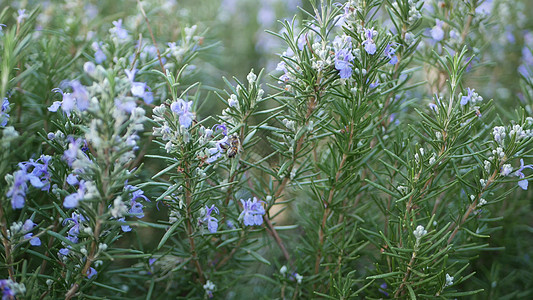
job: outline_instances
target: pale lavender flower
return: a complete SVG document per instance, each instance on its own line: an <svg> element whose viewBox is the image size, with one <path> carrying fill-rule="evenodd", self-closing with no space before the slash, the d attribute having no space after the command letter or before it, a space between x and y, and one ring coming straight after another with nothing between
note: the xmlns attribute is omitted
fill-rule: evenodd
<svg viewBox="0 0 533 300"><path fill-rule="evenodd" d="M121 225L121 230L124 232L129 232L133 229L128 225ZM120 222L124 222L125 224L126 220L125 222L125 217L123 217L117 220Z"/></svg>
<svg viewBox="0 0 533 300"><path fill-rule="evenodd" d="M335 67L339 72L340 77L343 79L350 78L352 74L352 66L354 66L350 63L353 61L354 57L351 52L351 49L347 48L345 49L341 49L335 52Z"/></svg>
<svg viewBox="0 0 533 300"><path fill-rule="evenodd" d="M464 106L465 105L469 102L472 104L474 104L483 100L475 91L475 89L473 89L467 88L467 94L466 96L462 96L461 99L460 104Z"/></svg>
<svg viewBox="0 0 533 300"><path fill-rule="evenodd" d="M64 112L70 117L70 112L76 108L80 111L84 111L88 109L89 105L89 96L88 92L85 87L78 80L74 80L68 83L72 89L72 93L64 93L60 88L55 88L51 91L63 94L62 95L62 101L56 101L47 109L52 112L56 112L60 106Z"/></svg>
<svg viewBox="0 0 533 300"><path fill-rule="evenodd" d="M225 136L222 139L215 142L215 147L211 148L208 149L209 155L210 156L206 159L208 163L212 163L216 161L223 155L225 146L228 146L228 138L229 137Z"/></svg>
<svg viewBox="0 0 533 300"><path fill-rule="evenodd" d="M245 201L242 199L240 200L243 206L243 210L240 215L238 219L242 219L245 226L261 225L263 221L263 216L266 212L262 205L262 201L258 201L254 196L253 200L249 199Z"/></svg>
<svg viewBox="0 0 533 300"><path fill-rule="evenodd" d="M19 209L23 208L25 202L25 198L27 189L27 175L24 170L20 170L13 173L14 181L13 186L9 189L6 195L7 197L11 197L12 209Z"/></svg>
<svg viewBox="0 0 533 300"><path fill-rule="evenodd" d="M144 206L139 202L135 201L137 200L132 199L130 203L131 207L128 212L129 214L134 215L138 218L142 218L144 217L144 213L143 210Z"/></svg>
<svg viewBox="0 0 533 300"><path fill-rule="evenodd" d="M39 246L41 245L41 241L39 237L33 237L33 233L28 233L24 235L24 239L29 239L30 241L29 240L30 245L35 246Z"/></svg>
<svg viewBox="0 0 533 300"><path fill-rule="evenodd" d="M10 104L7 98L4 98L0 107L0 126L6 126L10 116L9 115L7 112L9 108L9 104Z"/></svg>
<svg viewBox="0 0 533 300"><path fill-rule="evenodd" d="M370 29L364 29L364 35L366 39L364 40L362 44L363 44L366 52L371 55L375 54L376 50L377 50L376 45L373 39L373 37L378 33L372 28Z"/></svg>
<svg viewBox="0 0 533 300"><path fill-rule="evenodd" d="M186 127L184 128L188 128L190 127L195 116L195 114L191 111L193 102L191 101L187 102L182 99L178 99L177 102L172 103L171 106L171 110L178 115L180 125Z"/></svg>
<svg viewBox="0 0 533 300"><path fill-rule="evenodd" d="M0 280L0 290L2 293L2 300L16 299L15 298L15 291L11 288L12 286L12 281L8 279L4 279Z"/></svg>
<svg viewBox="0 0 533 300"><path fill-rule="evenodd" d="M523 190L527 190L528 186L528 180L523 178L525 178L525 176L522 171L526 168L532 169L533 171L533 165L524 165L524 162L522 158L520 161L521 165L519 169L515 172L515 175L521 179L523 179L518 182L518 184Z"/></svg>
<svg viewBox="0 0 533 300"><path fill-rule="evenodd" d="M87 276L89 280L91 278L98 273L97 272L93 267L90 267L88 271L87 269Z"/></svg>
<svg viewBox="0 0 533 300"><path fill-rule="evenodd" d="M203 217L202 222L207 222L208 230L212 233L216 233L218 228L218 220L212 216L211 215L211 214L214 210L218 215L220 211L216 208L214 204L210 207L205 207L206 210L204 218Z"/></svg>
<svg viewBox="0 0 533 300"><path fill-rule="evenodd" d="M48 171L48 165L52 157L47 155L42 155L36 162L31 159L27 162L23 162L19 163L19 167L26 173L26 179L30 181L31 185L37 188L39 188L43 191L48 191L50 186L50 175ZM29 174L28 172L30 168L33 168ZM39 161L43 162L42 165Z"/></svg>
<svg viewBox="0 0 533 300"><path fill-rule="evenodd" d="M81 138L75 139L71 137L68 137L69 142L68 149L64 151L63 158L67 163L69 167L72 167L73 162L77 159L78 153L81 147L84 143L84 142Z"/></svg>
<svg viewBox="0 0 533 300"><path fill-rule="evenodd" d="M384 55L390 59L389 62L389 64L395 65L398 61L398 59L396 55L395 56L396 49L391 47L396 46L392 43L388 43L384 51Z"/></svg>
<svg viewBox="0 0 533 300"><path fill-rule="evenodd" d="M99 43L97 42L93 42L91 46L92 48L95 52L95 61L97 64L101 64L104 60L105 61L107 57L103 51L101 47L101 42Z"/></svg>
<svg viewBox="0 0 533 300"><path fill-rule="evenodd" d="M153 95L150 88L148 87L146 83L142 82L138 82L134 81L135 76L137 72L136 68L132 70L131 71L126 69L125 72L131 84L131 91L132 95L143 99L146 103L150 104L153 100Z"/></svg>
<svg viewBox="0 0 533 300"><path fill-rule="evenodd" d="M77 191L65 197L63 204L64 207L68 209L77 207L80 201L85 197L86 189L85 181L81 179L78 183Z"/></svg>
<svg viewBox="0 0 533 300"><path fill-rule="evenodd" d="M27 219L23 225L22 229L24 232L28 232L24 235L24 239L29 239L30 241L29 240L30 245L35 246L40 246L41 244L41 239L40 241L39 237L33 237L33 234L28 231L31 231L36 225L31 219Z"/></svg>
<svg viewBox="0 0 533 300"><path fill-rule="evenodd" d="M120 20L114 21L111 23L115 26L108 31L119 39L122 40L123 40L127 39L129 36L128 32L126 29L122 28L122 19L118 19Z"/></svg>
<svg viewBox="0 0 533 300"><path fill-rule="evenodd" d="M29 16L26 12L26 9L20 9L18 10L17 23L20 23Z"/></svg>
<svg viewBox="0 0 533 300"><path fill-rule="evenodd" d="M70 250L67 248L63 248L58 251L58 256L67 256L69 254Z"/></svg>
<svg viewBox="0 0 533 300"><path fill-rule="evenodd" d="M82 111L87 110L89 107L89 96L88 92L84 86L77 80L72 80L70 84L72 88L72 97L76 98L76 103L79 110Z"/></svg>
<svg viewBox="0 0 533 300"><path fill-rule="evenodd" d="M129 114L133 112L133 111L137 106L136 102L133 100L121 99L115 98L114 102L117 109L125 113Z"/></svg>
<svg viewBox="0 0 533 300"><path fill-rule="evenodd" d="M436 19L436 25L431 29L430 34L434 41L438 42L444 39L444 31L442 27L444 23L444 22L438 19Z"/></svg>

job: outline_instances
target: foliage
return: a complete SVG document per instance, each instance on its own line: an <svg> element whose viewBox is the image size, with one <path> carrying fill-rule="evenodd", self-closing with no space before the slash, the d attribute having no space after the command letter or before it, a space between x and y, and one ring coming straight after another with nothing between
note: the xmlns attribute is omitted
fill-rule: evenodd
<svg viewBox="0 0 533 300"><path fill-rule="evenodd" d="M295 17L272 24L270 16L289 7L273 0L259 7L257 20L250 24L224 1L219 11L201 1L172 19L173 1L137 1L137 6L79 1L6 7L0 15L0 87L2 103L0 114L0 221L2 258L0 288L5 299L106 298L186 299L213 298L349 299L358 298L530 298L532 290L530 183L532 171L533 39L523 12L527 4L504 1L477 1L356 0L340 4L329 1L306 2L298 11L287 9ZM255 49L236 61L220 53L228 50L216 41L240 40L236 27L270 26L268 38L260 34ZM258 8L239 0L232 3L248 12ZM236 77L220 76L233 63ZM234 25L232 32L220 33L221 24ZM274 38L281 48L265 47ZM208 25L209 16L218 15L217 19ZM503 69L513 76L499 76Z"/></svg>

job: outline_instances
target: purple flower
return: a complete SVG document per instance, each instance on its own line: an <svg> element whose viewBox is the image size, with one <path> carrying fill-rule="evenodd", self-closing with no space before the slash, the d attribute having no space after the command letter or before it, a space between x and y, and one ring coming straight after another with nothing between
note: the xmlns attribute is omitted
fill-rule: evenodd
<svg viewBox="0 0 533 300"><path fill-rule="evenodd" d="M71 185L74 185L79 183L79 181L77 177L77 175L73 174L69 174L66 179L67 183Z"/></svg>
<svg viewBox="0 0 533 300"><path fill-rule="evenodd" d="M433 27L430 32L431 36L432 37L434 41L438 42L444 39L444 31L442 27L444 23L444 22L438 19L436 19L436 26Z"/></svg>
<svg viewBox="0 0 533 300"><path fill-rule="evenodd" d="M24 206L25 198L28 187L27 182L29 181L31 185L44 191L48 191L50 186L50 175L48 171L48 164L51 159L51 156L42 155L36 162L32 158L27 162L22 162L18 164L20 170L13 173L13 184L6 194L7 197L11 197L11 200L13 209L19 209Z"/></svg>
<svg viewBox="0 0 533 300"><path fill-rule="evenodd" d="M382 284L381 284L379 289L378 290L379 292L383 294L387 297L389 296L389 293L386 292L387 286L387 285L388 284L384 283Z"/></svg>
<svg viewBox="0 0 533 300"><path fill-rule="evenodd" d="M52 112L56 112L60 106L64 112L70 115L70 112L76 108L80 111L86 111L89 107L89 96L88 92L85 87L78 80L74 80L68 83L72 89L72 93L64 93L61 89L57 88L53 89L52 92L57 92L62 94L62 101L56 101L47 109Z"/></svg>
<svg viewBox="0 0 533 300"><path fill-rule="evenodd" d="M115 36L120 40L124 40L128 38L129 36L128 32L126 29L122 28L122 19L118 19L120 20L114 21L111 23L115 26L108 31Z"/></svg>
<svg viewBox="0 0 533 300"><path fill-rule="evenodd" d="M87 272L87 276L89 279L98 273L97 272L93 267L90 267L89 271L88 269Z"/></svg>
<svg viewBox="0 0 533 300"><path fill-rule="evenodd" d="M0 108L0 126L6 126L10 116L9 115L7 112L9 108L9 102L7 98L4 98L2 104Z"/></svg>
<svg viewBox="0 0 533 300"><path fill-rule="evenodd" d="M215 147L211 148L208 149L209 155L208 159L207 160L208 163L212 163L216 161L223 155L225 147L229 146L228 145L228 136L223 136L225 137L220 140L215 142Z"/></svg>
<svg viewBox="0 0 533 300"><path fill-rule="evenodd" d="M132 71L126 69L125 72L131 84L131 91L132 95L141 98L143 98L144 101L149 104L153 101L153 95L150 89L145 82L135 82L134 79L135 75L138 71L136 69L130 70Z"/></svg>
<svg viewBox="0 0 533 300"><path fill-rule="evenodd" d="M24 233L25 232L28 232L24 235L24 239L28 239L31 241L29 241L32 246L40 246L41 244L41 240L37 237L33 237L33 234L28 231L31 231L36 225L31 219L27 219L23 225L22 229Z"/></svg>
<svg viewBox="0 0 533 300"><path fill-rule="evenodd" d="M142 204L132 199L130 203L131 205L131 207L128 212L129 214L134 215L138 218L142 218L144 217L143 206Z"/></svg>
<svg viewBox="0 0 533 300"><path fill-rule="evenodd" d="M41 244L41 239L40 241L39 237L33 237L33 235L32 233L28 233L24 235L24 239L29 239L30 241L29 240L30 245L35 246L40 246Z"/></svg>
<svg viewBox="0 0 533 300"><path fill-rule="evenodd" d="M19 167L26 172L27 178L30 182L33 187L39 188L43 191L48 191L50 186L50 175L48 171L48 165L52 157L47 155L42 155L38 160L34 162L31 158L28 162L23 162L19 163ZM32 172L28 173L29 169L33 167ZM43 164L39 163L40 160Z"/></svg>
<svg viewBox="0 0 533 300"><path fill-rule="evenodd" d="M78 182L78 189L76 192L69 195L65 197L63 204L64 207L68 209L73 208L78 206L80 200L81 201L85 197L86 189L85 182L86 181L82 180Z"/></svg>
<svg viewBox="0 0 533 300"><path fill-rule="evenodd" d="M76 99L76 103L79 110L82 111L87 110L89 107L89 95L85 87L78 80L74 80L70 82L70 84L72 88L72 96Z"/></svg>
<svg viewBox="0 0 533 300"><path fill-rule="evenodd" d="M129 232L133 229L128 225L121 225L121 230L124 232ZM117 220L120 222L122 222L126 223L125 218L123 217Z"/></svg>
<svg viewBox="0 0 533 300"><path fill-rule="evenodd" d="M395 56L396 49L392 48L394 45L393 43L389 43L386 47L384 51L384 55L390 59L389 64L395 65L398 61L398 59L396 55Z"/></svg>
<svg viewBox="0 0 533 300"><path fill-rule="evenodd" d="M2 293L2 300L16 299L15 298L15 291L11 289L13 284L14 283L10 280L6 279L2 279L1 281L0 279L0 290Z"/></svg>
<svg viewBox="0 0 533 300"><path fill-rule="evenodd" d="M335 68L340 71L339 73L341 78L343 79L350 78L352 74L352 66L351 62L353 61L354 57L351 52L351 49L347 48L348 49L341 49L335 52Z"/></svg>
<svg viewBox="0 0 533 300"><path fill-rule="evenodd" d="M373 28L369 29L364 29L365 33L366 34L364 34L366 38L363 42L362 45L363 43L366 52L371 55L375 54L375 53L377 49L374 41L373 38L377 33Z"/></svg>
<svg viewBox="0 0 533 300"><path fill-rule="evenodd" d="M21 23L22 21L28 17L28 14L26 14L26 9L20 9L18 10L17 23Z"/></svg>
<svg viewBox="0 0 533 300"><path fill-rule="evenodd" d="M68 218L63 221L63 226L69 221L73 222L74 224L69 230L68 232L67 239L71 241L73 243L77 243L78 241L78 237L80 230L79 225L80 227L80 223L86 221L85 217L84 217L80 214L74 212L71 214L71 218ZM65 252L68 254L68 251ZM61 249L60 252L61 254Z"/></svg>
<svg viewBox="0 0 533 300"><path fill-rule="evenodd" d="M212 216L211 215L211 214L214 210L218 215L219 213L219 212L215 205L213 204L209 209L206 204L206 208L205 206L206 212L205 216L202 220L202 222L207 222L209 232L214 233L216 233L218 228L218 220Z"/></svg>
<svg viewBox="0 0 533 300"><path fill-rule="evenodd" d="M7 197L11 197L12 209L21 209L24 205L26 192L28 187L27 186L27 175L25 170L20 170L13 173L14 180L13 185L8 191L6 195Z"/></svg>
<svg viewBox="0 0 533 300"><path fill-rule="evenodd" d="M132 198L132 200L137 200L135 199L141 198L145 200L146 201L151 202L144 194L144 193L141 189L137 189L131 192ZM131 185L126 185L125 188L125 190L132 190L135 188Z"/></svg>
<svg viewBox="0 0 533 300"><path fill-rule="evenodd" d="M69 254L70 250L67 248L63 248L59 250L58 253L59 256L67 256Z"/></svg>
<svg viewBox="0 0 533 300"><path fill-rule="evenodd" d="M527 190L528 186L528 180L523 178L525 178L525 176L522 171L526 168L533 169L533 165L524 165L524 162L522 158L520 161L521 165L519 169L515 172L515 175L521 179L523 179L518 182L518 184L523 190Z"/></svg>
<svg viewBox="0 0 533 300"><path fill-rule="evenodd" d="M379 86L380 82L379 84L379 80L376 80L376 81L369 84L369 88L372 89L374 89Z"/></svg>
<svg viewBox="0 0 533 300"><path fill-rule="evenodd" d="M467 88L467 94L466 96L462 96L461 99L460 104L464 106L465 105L469 102L472 104L474 104L483 100L483 98L478 95L475 91L475 89L473 89Z"/></svg>
<svg viewBox="0 0 533 300"><path fill-rule="evenodd" d="M212 129L213 132L216 133L221 130L223 135L226 136L227 134L227 128L226 124L215 124Z"/></svg>
<svg viewBox="0 0 533 300"><path fill-rule="evenodd" d="M191 110L193 102L191 101L187 102L181 99L178 99L177 102L172 103L171 106L171 110L178 115L180 125L186 127L184 128L188 128L190 127L195 116L193 112L191 112Z"/></svg>
<svg viewBox="0 0 533 300"><path fill-rule="evenodd" d="M81 138L74 140L74 138L70 137L68 137L68 138L70 142L67 150L64 151L63 158L67 163L69 167L72 167L73 162L77 159L78 153L79 151L80 153L80 149L84 142Z"/></svg>
<svg viewBox="0 0 533 300"><path fill-rule="evenodd" d="M253 200L249 199L245 201L242 199L240 200L243 206L243 210L240 215L238 219L242 219L245 226L261 225L263 221L263 215L265 214L265 210L262 205L262 201L258 201L254 196Z"/></svg>
<svg viewBox="0 0 533 300"><path fill-rule="evenodd" d="M95 62L98 64L100 64L107 59L107 58L101 47L101 41L100 43L96 42L93 42L91 46L92 48L95 52Z"/></svg>
<svg viewBox="0 0 533 300"><path fill-rule="evenodd" d="M140 198L145 200L146 201L150 202L150 200L145 196L143 191L141 189L137 189L131 192L132 199L131 197L131 207L128 213L134 215L138 218L143 218L144 214L143 210L144 206L139 202L136 200ZM127 185L126 183L125 188L127 192L136 188L131 185Z"/></svg>

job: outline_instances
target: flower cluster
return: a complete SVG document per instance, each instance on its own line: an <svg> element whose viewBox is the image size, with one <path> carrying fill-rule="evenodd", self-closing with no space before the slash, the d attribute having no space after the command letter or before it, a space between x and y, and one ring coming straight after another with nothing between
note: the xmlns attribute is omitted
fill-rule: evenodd
<svg viewBox="0 0 533 300"><path fill-rule="evenodd" d="M24 240L29 240L30 245L35 246L39 246L41 245L41 241L39 237L34 237L32 232L31 232L36 225L31 219L27 219L24 223L20 222L16 222L14 223L10 226L10 230L8 230L8 237L11 238L17 235L18 234L22 234Z"/></svg>
<svg viewBox="0 0 533 300"><path fill-rule="evenodd" d="M460 104L464 106L465 105L470 102L473 106L474 105L484 100L483 99L474 89L467 88L467 95L465 96L461 96L461 99Z"/></svg>
<svg viewBox="0 0 533 300"><path fill-rule="evenodd" d="M337 36L333 43L335 47L335 67L339 72L341 78L343 79L350 78L352 74L352 66L353 66L351 62L354 60L354 56L352 54L352 46L351 37L347 36L341 37Z"/></svg>
<svg viewBox="0 0 533 300"><path fill-rule="evenodd" d="M34 187L42 190L43 191L48 191L50 187L50 174L48 170L48 165L51 159L51 156L43 155L35 161L32 159L26 162L19 163L19 170L13 173L12 178L12 184L6 195L10 198L13 209L20 209L24 206L26 195L28 188L28 182Z"/></svg>
<svg viewBox="0 0 533 300"><path fill-rule="evenodd" d="M2 293L2 299L8 300L9 299L15 299L16 294L17 295L24 294L26 291L25 285L22 283L17 283L13 281L10 279L4 279L0 280L0 290Z"/></svg>
<svg viewBox="0 0 533 300"><path fill-rule="evenodd" d="M69 117L73 110L77 110L81 112L86 111L89 107L89 95L86 87L82 85L78 80L74 80L69 83L69 85L72 89L72 93L64 92L58 88L52 90L59 93L62 95L62 101L56 101L47 109L52 112L56 112L60 107Z"/></svg>
<svg viewBox="0 0 533 300"><path fill-rule="evenodd" d="M245 200L241 199L242 207L243 205L243 210L239 216L239 220L243 220L244 225L246 226L261 225L263 222L263 215L266 213L264 207L263 209L262 201L258 201L258 199L254 197L252 201L252 199Z"/></svg>

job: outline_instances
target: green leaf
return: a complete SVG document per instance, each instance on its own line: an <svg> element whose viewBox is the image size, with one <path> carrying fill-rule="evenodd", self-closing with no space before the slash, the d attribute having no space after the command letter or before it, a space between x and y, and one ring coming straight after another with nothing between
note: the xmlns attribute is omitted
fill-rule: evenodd
<svg viewBox="0 0 533 300"><path fill-rule="evenodd" d="M158 250L162 247L171 236L174 232L179 226L183 221L184 220L183 218L173 224L167 231L162 238L157 247Z"/></svg>

